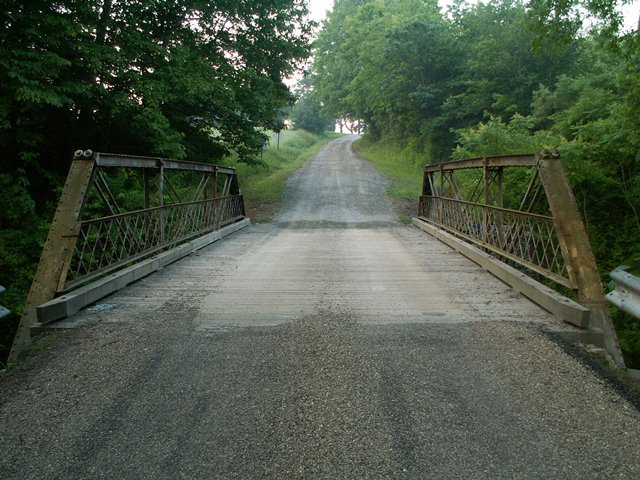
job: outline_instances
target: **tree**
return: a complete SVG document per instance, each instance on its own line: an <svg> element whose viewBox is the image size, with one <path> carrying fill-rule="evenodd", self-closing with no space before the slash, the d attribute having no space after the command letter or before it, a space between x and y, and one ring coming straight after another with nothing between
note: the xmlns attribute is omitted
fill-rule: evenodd
<svg viewBox="0 0 640 480"><path fill-rule="evenodd" d="M451 126L464 127L474 124L481 120L487 113L507 119L517 113L525 116L529 114L533 95L540 85L551 85L559 75L570 72L576 60L576 45L572 41L562 50L541 49L536 51L533 45L536 35L532 20L527 14L524 3L518 0L499 0L484 4L479 3L469 8L454 7L452 13L464 57L460 73L456 80L457 88L444 104L447 121Z"/></svg>
<svg viewBox="0 0 640 480"><path fill-rule="evenodd" d="M151 153L179 158L190 156L217 158L234 148L246 159L258 152L262 143L258 128L275 126L281 106L294 100L281 79L293 72L307 56L310 26L304 19L306 8L302 0L210 1L181 0L174 2L105 0L98 2L89 0L52 2L37 0L17 2L3 0L0 39L0 73L2 144L10 147L10 157L37 158L54 150L65 158L75 147L82 146L135 153Z"/></svg>
<svg viewBox="0 0 640 480"><path fill-rule="evenodd" d="M617 7L619 3L624 4L632 3L633 0L591 0L586 2L577 0L529 0L528 5L529 13L536 23L536 30L540 33L540 37L546 37L558 45L572 41L578 34L587 19L591 22L592 26L599 30L611 39L616 38L624 20Z"/></svg>
<svg viewBox="0 0 640 480"><path fill-rule="evenodd" d="M0 283L10 288L4 299L15 311L21 308L20 296L25 293L56 197L74 151L79 148L120 153L164 156L219 163L225 154L233 150L247 163L259 154L265 138L263 130L281 125L281 109L295 100L282 80L294 72L307 60L312 25L306 19L307 9L304 0L0 0L0 202Z"/></svg>
<svg viewBox="0 0 640 480"><path fill-rule="evenodd" d="M424 125L438 115L440 105L447 92L446 83L455 67L456 59L455 41L450 35L449 25L443 18L435 1L363 0L343 0L335 5L316 42L313 80L326 111L337 117L363 119L370 135L403 139L431 135L432 129Z"/></svg>
<svg viewBox="0 0 640 480"><path fill-rule="evenodd" d="M312 85L309 77L305 77L299 83L296 92L298 99L291 113L294 128L306 130L313 133L320 134L328 130L333 130L336 121L325 113L317 93Z"/></svg>
<svg viewBox="0 0 640 480"><path fill-rule="evenodd" d="M456 139L451 130L475 125L489 114L508 119L517 114L529 115L533 93L542 84L551 85L559 75L571 71L576 46L571 44L562 51L536 52L532 44L536 34L523 2L519 0L502 0L468 6L458 2L450 8L447 16L443 16L437 2L406 0L344 0L337 3L317 40L313 79L321 101L335 117L364 118L371 136L413 145L433 158L448 157Z"/></svg>
<svg viewBox="0 0 640 480"><path fill-rule="evenodd" d="M323 102L323 107L327 114L336 118L345 117L353 117L353 112L347 101L347 88L355 73L352 62L355 58L355 53L345 45L349 41L350 34L344 21L356 12L359 6L371 0L335 0L333 8L329 13L317 38L313 45L314 54L313 69L313 84Z"/></svg>

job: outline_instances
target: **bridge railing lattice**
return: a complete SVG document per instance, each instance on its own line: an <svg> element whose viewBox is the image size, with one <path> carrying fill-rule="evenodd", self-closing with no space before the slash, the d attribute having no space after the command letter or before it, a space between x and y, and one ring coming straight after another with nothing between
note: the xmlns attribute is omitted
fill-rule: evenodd
<svg viewBox="0 0 640 480"><path fill-rule="evenodd" d="M217 165L151 157L121 155L79 150L75 153L25 306L24 311L12 349L12 358L28 342L31 328L38 323L38 307L74 289L176 246L244 219L246 212L235 169Z"/></svg>
<svg viewBox="0 0 640 480"><path fill-rule="evenodd" d="M539 154L491 156L427 165L424 171L423 190L419 203L418 219L461 240L471 243L527 275L534 277L540 276L565 294L570 290L578 303L587 308L589 313L586 326L583 317L565 318L570 322L604 336L603 344L619 363L623 363L617 339L609 313L599 273L582 218L559 155L545 152Z"/></svg>

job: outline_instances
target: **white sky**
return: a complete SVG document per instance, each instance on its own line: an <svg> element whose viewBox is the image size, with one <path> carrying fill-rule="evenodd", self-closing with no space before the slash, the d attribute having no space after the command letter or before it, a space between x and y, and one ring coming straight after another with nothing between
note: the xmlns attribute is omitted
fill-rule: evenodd
<svg viewBox="0 0 640 480"><path fill-rule="evenodd" d="M319 21L324 19L327 11L332 9L333 5L333 0L308 0L310 15L313 20Z"/></svg>

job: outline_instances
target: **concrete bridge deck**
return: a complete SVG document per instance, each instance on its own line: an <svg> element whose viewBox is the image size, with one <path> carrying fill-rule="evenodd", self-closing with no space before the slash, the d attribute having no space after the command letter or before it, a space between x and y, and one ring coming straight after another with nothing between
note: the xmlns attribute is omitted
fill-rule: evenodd
<svg viewBox="0 0 640 480"><path fill-rule="evenodd" d="M55 341L23 368L0 380L0 434L5 441L0 456L0 477L5 478L583 478L638 478L640 474L640 412L592 371L567 354L540 330L558 321L465 258L416 229L399 223L385 194L386 180L350 149L353 136L332 142L290 180L283 210L274 224L255 225L176 263L64 321Z"/></svg>

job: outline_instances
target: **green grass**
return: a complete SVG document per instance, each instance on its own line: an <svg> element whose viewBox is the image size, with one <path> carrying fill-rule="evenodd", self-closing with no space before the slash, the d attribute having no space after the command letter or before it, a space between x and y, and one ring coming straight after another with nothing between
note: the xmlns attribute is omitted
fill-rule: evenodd
<svg viewBox="0 0 640 480"><path fill-rule="evenodd" d="M421 195L423 174L423 167L427 162L426 154L420 153L409 147L404 147L391 143L376 142L365 136L356 142L354 148L361 155L369 160L384 174L391 180L391 184L387 192L391 197L412 199L416 199Z"/></svg>
<svg viewBox="0 0 640 480"><path fill-rule="evenodd" d="M341 134L329 132L322 135L317 135L301 130L286 130L281 133L279 149L277 145L276 133L271 133L268 147L262 153L262 165L249 165L240 163L232 156L225 159L224 163L236 167L242 192L248 202L270 201L280 202L285 183L288 177L298 169L322 147L332 139L338 138Z"/></svg>
<svg viewBox="0 0 640 480"><path fill-rule="evenodd" d="M284 187L287 179L328 142L342 135L328 131L321 135L316 135L303 130L288 130L281 132L279 146L275 132L270 134L270 140L268 145L262 152L260 164L250 165L238 162L236 157L232 155L223 160L224 165L236 166L241 189L243 193L248 216L256 223L270 222L280 209Z"/></svg>

